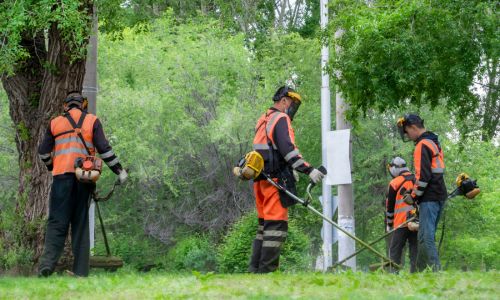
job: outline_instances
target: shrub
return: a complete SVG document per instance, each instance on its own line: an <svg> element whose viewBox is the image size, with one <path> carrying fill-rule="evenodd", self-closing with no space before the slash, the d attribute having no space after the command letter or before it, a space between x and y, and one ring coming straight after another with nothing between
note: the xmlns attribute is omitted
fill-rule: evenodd
<svg viewBox="0 0 500 300"><path fill-rule="evenodd" d="M140 270L147 270L152 267L160 265L162 260L165 256L164 245L150 238L143 235L125 234L119 233L107 232L108 240L112 255L120 257L124 262L124 264ZM94 251L95 255L105 255L106 253L104 242L98 231L95 232L98 236Z"/></svg>
<svg viewBox="0 0 500 300"><path fill-rule="evenodd" d="M257 216L254 211L243 216L239 221L235 223L226 236L223 242L218 248L217 261L218 271L226 273L238 273L247 272L248 264L250 259L252 242L255 237L258 224ZM296 224L294 220L290 220L288 236L281 253L280 262L280 271L297 271L306 269L310 265L311 259L309 253L310 243L309 239Z"/></svg>
<svg viewBox="0 0 500 300"><path fill-rule="evenodd" d="M210 239L207 235L198 235L190 236L181 240L173 247L169 251L167 257L167 266L171 269L178 271L191 271L195 270L200 271L211 271L215 270L215 261L216 249Z"/></svg>

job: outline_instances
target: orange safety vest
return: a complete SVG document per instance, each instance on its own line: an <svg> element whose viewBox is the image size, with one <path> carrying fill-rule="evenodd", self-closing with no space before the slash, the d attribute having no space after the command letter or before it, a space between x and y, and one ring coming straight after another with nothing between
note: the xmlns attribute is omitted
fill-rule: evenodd
<svg viewBox="0 0 500 300"><path fill-rule="evenodd" d="M74 164L76 159L80 157L83 158L88 155L95 155L95 148L92 142L93 140L93 127L97 117L91 114L86 114L80 129L75 130L69 120L64 116L59 116L53 119L50 124L51 132L55 139L55 144L53 156L53 166L52 176L68 173L74 173L75 171ZM78 124L83 111L76 109L71 109L68 113L71 118ZM78 135L78 130L80 131L90 152L89 154Z"/></svg>
<svg viewBox="0 0 500 300"><path fill-rule="evenodd" d="M255 136L253 142L253 149L260 153L264 157L265 172L270 173L277 170L279 166L278 157L278 148L274 140L274 131L277 123L281 118L285 117L288 125L288 132L291 142L295 145L295 134L291 125L291 121L288 115L279 111L269 109L266 113L261 116L258 121L255 128ZM295 151L299 150L295 147Z"/></svg>
<svg viewBox="0 0 500 300"><path fill-rule="evenodd" d="M399 227L402 223L406 222L409 212L410 212L416 209L411 205L409 205L402 200L406 191L412 191L414 184L414 176L409 173L405 173L393 179L390 184L393 190L397 191L395 200L393 228Z"/></svg>
<svg viewBox="0 0 500 300"><path fill-rule="evenodd" d="M421 180L421 165L422 149L424 146L430 149L432 153L431 164L431 174L443 174L445 169L444 158L443 151L437 147L437 146L432 140L428 139L421 139L416 145L414 153L414 159L416 182L414 190L412 193L413 196L423 196L424 190L427 186L429 182L425 182Z"/></svg>

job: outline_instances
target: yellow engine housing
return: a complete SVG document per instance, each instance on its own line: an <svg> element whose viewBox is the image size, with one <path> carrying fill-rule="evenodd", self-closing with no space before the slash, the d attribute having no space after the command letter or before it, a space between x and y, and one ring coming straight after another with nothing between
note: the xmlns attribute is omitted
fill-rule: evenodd
<svg viewBox="0 0 500 300"><path fill-rule="evenodd" d="M234 168L233 171L234 175L238 177L243 180L247 180L256 179L261 173L264 167L264 160L261 154L255 151L251 151L245 155L244 159L241 161L239 166Z"/></svg>

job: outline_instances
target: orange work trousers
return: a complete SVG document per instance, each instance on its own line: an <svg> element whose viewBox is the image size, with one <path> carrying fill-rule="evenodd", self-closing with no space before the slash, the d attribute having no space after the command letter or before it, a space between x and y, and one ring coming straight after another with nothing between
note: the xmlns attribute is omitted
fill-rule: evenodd
<svg viewBox="0 0 500 300"><path fill-rule="evenodd" d="M254 183L254 191L256 199L256 206L259 219L269 220L284 221L288 221L288 209L283 207L280 201L279 190L266 180L261 180ZM273 178L274 182L278 179Z"/></svg>

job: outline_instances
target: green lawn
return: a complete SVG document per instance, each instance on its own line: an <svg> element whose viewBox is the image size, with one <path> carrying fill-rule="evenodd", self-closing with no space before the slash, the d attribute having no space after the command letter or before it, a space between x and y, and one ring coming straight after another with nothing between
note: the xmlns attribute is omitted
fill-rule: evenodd
<svg viewBox="0 0 500 300"><path fill-rule="evenodd" d="M123 271L112 274L101 273L85 278L75 278L64 276L54 276L47 279L11 277L0 278L0 299L156 299L232 299L236 298L253 299L421 299L498 299L500 292L499 272L463 272L424 273L412 275L406 273L398 275L375 273L360 273L322 274L318 273L257 275L243 274L172 274L156 272L148 273L132 273Z"/></svg>

